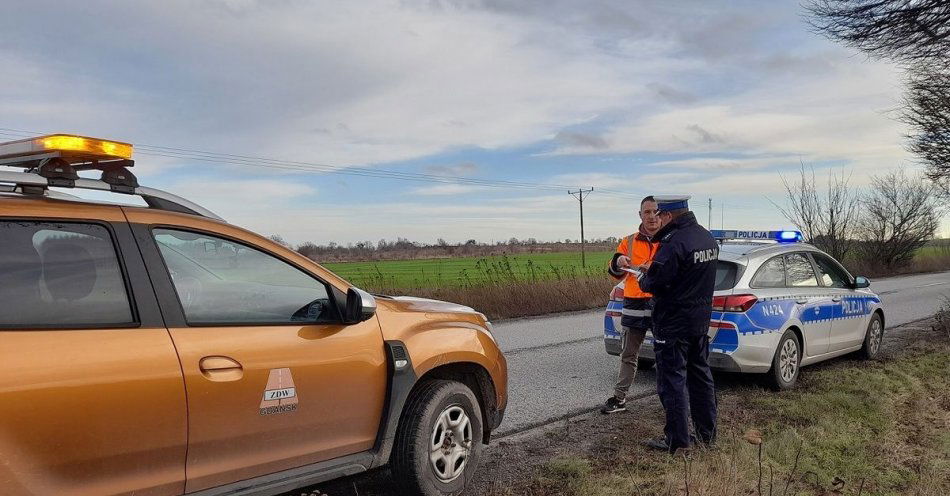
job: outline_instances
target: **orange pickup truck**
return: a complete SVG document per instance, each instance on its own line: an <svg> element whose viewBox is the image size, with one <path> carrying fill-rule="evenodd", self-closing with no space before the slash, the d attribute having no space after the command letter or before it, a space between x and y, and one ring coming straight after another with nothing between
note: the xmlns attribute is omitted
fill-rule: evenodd
<svg viewBox="0 0 950 496"><path fill-rule="evenodd" d="M140 185L132 172L132 145L71 135L51 135L0 144L0 167L0 181L0 492L5 495L271 495L388 464L401 494L458 495L471 479L484 444L501 422L507 402L507 366L484 315L461 305L431 300L368 294L290 249L228 223L190 200ZM86 201L64 192L72 188L139 196L147 207ZM102 175L97 180L79 176L83 170Z"/></svg>

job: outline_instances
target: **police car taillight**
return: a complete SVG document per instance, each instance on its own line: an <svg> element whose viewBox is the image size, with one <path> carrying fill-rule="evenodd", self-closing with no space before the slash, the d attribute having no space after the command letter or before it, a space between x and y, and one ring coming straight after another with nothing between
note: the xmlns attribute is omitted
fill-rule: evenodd
<svg viewBox="0 0 950 496"><path fill-rule="evenodd" d="M622 301L623 299L624 289L621 287L614 287L614 288L611 293L610 299L613 300L618 300Z"/></svg>
<svg viewBox="0 0 950 496"><path fill-rule="evenodd" d="M741 295L717 296L713 298L712 308L714 311L727 312L747 312L757 301L757 296L746 294Z"/></svg>

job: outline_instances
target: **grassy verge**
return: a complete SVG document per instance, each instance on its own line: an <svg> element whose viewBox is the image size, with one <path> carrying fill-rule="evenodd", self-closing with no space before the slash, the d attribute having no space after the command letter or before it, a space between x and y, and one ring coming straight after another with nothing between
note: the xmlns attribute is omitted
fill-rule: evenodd
<svg viewBox="0 0 950 496"><path fill-rule="evenodd" d="M643 449L638 441L659 434L661 426L652 424L662 418L658 405L630 414L613 436L602 435L599 441L585 441L591 434L580 435L577 442L566 441L567 449L552 450L553 458L542 464L523 487L492 488L490 495L651 495L655 494L734 495L895 494L950 495L950 327L937 329L950 321L950 311L945 312L926 333L926 338L904 345L900 354L883 361L865 362L841 360L807 369L797 390L775 394L749 385L738 385L720 397L720 439L717 449L673 457ZM571 432L556 435L570 438Z"/></svg>

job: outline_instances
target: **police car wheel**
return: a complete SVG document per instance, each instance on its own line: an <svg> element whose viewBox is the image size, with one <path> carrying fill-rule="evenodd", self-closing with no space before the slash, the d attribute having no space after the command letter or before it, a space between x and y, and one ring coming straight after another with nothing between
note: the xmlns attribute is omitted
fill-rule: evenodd
<svg viewBox="0 0 950 496"><path fill-rule="evenodd" d="M647 370L652 369L655 365L655 360L647 358L638 358L638 370Z"/></svg>
<svg viewBox="0 0 950 496"><path fill-rule="evenodd" d="M790 329L785 331L780 340L772 362L772 367L767 376L768 382L771 387L776 390L785 390L793 387L797 380L799 373L801 358L801 346L795 333Z"/></svg>
<svg viewBox="0 0 950 496"><path fill-rule="evenodd" d="M420 385L412 393L402 414L391 458L391 470L396 483L401 489L400 494L427 496L459 495L471 480L481 454L483 431L481 410L473 392L461 382L443 380L431 380Z"/></svg>
<svg viewBox="0 0 950 496"><path fill-rule="evenodd" d="M876 357L880 351L884 333L883 324L879 314L873 314L868 326L862 348L859 353L859 356L864 359L872 359Z"/></svg>

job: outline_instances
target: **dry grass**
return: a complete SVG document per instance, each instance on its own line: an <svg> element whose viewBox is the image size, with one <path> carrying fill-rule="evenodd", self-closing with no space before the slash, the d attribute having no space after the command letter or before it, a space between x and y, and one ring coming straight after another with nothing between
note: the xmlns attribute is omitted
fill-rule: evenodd
<svg viewBox="0 0 950 496"><path fill-rule="evenodd" d="M945 334L950 341L950 297L944 297L944 303L939 311L935 314L934 330Z"/></svg>
<svg viewBox="0 0 950 496"><path fill-rule="evenodd" d="M490 319L510 318L568 311L583 310L606 306L610 291L616 282L605 275L601 277L595 276L581 276L538 282L514 282L464 287L401 289L394 289L387 294L403 294L449 301L469 306L483 313Z"/></svg>

